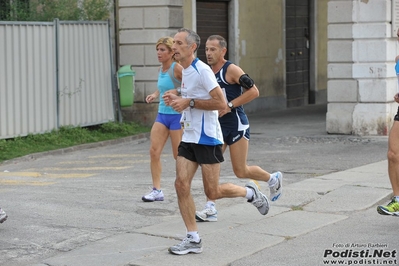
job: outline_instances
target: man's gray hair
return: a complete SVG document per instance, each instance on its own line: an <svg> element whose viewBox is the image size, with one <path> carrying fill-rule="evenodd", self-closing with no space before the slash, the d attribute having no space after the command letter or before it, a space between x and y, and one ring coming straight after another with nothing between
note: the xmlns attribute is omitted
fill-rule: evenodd
<svg viewBox="0 0 399 266"><path fill-rule="evenodd" d="M227 42L224 37L223 37L219 35L212 35L210 36L209 36L207 40L209 41L216 40L219 42L220 47L225 48L227 48Z"/></svg>
<svg viewBox="0 0 399 266"><path fill-rule="evenodd" d="M187 38L186 36L186 41L188 45L190 45L194 43L196 44L196 48L194 52L195 53L198 49L200 45L200 36L195 32L189 29L185 28L182 28L177 31L179 32L184 32L188 33Z"/></svg>

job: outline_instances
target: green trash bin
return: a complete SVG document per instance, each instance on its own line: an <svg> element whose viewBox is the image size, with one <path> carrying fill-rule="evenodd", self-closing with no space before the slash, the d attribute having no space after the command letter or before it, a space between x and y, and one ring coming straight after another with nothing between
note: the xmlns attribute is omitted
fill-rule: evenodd
<svg viewBox="0 0 399 266"><path fill-rule="evenodd" d="M134 99L134 87L135 71L131 69L131 65L126 65L121 67L118 71L118 82L120 102L120 106L123 107L129 107L133 105Z"/></svg>

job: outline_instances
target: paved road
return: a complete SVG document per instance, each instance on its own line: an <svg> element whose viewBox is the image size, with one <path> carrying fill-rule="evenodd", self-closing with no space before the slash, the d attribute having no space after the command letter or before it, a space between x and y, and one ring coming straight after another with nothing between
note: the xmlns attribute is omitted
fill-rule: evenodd
<svg viewBox="0 0 399 266"><path fill-rule="evenodd" d="M279 170L284 173L284 193L282 198L273 205L268 216L260 216L256 209L241 199L225 199L218 201L219 221L215 223L200 223L200 232L204 241L204 253L200 255L174 256L167 253L167 247L175 243L186 233L180 217L173 185L175 169L169 143L162 154L163 168L162 186L166 197L165 202L145 203L140 199L151 184L148 149L149 143L148 138L130 139L110 144L99 144L43 154L37 154L0 164L0 202L10 218L0 226L0 265L10 266L35 265L164 265L270 265L323 265L323 259L340 259L348 244L352 251L393 252L399 248L397 235L391 233L398 225L399 219L377 215L375 208L379 202L386 202L391 192L386 171L387 136L363 137L325 134L326 105L314 105L267 113L250 115L251 133L249 164L257 164L269 171ZM228 153L222 166L221 180L244 185L246 180L238 180L233 174ZM199 174L193 182L193 194L198 208L202 208L205 199ZM393 253L381 260L394 260ZM344 263L354 262L344 257ZM261 188L267 193L266 187L261 184Z"/></svg>

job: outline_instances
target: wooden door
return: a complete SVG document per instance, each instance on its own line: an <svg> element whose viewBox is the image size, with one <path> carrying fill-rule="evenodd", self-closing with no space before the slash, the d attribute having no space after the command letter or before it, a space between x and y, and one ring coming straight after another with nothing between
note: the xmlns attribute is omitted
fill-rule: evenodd
<svg viewBox="0 0 399 266"><path fill-rule="evenodd" d="M197 32L201 38L201 43L199 48L197 52L197 57L206 63L205 49L205 45L207 38L211 35L220 35L228 41L228 1L224 0L220 1L215 1L197 0L196 3L197 28ZM226 52L226 59L228 59Z"/></svg>

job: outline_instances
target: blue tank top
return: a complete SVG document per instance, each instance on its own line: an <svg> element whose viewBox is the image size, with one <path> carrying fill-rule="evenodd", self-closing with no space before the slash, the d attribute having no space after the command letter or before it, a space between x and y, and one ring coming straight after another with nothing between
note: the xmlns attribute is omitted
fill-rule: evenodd
<svg viewBox="0 0 399 266"><path fill-rule="evenodd" d="M158 113L167 114L179 114L178 112L174 110L171 106L167 106L164 101L162 97L165 92L172 89L179 87L180 87L181 83L181 82L177 80L174 76L174 68L176 63L174 62L173 62L170 68L166 72L162 72L162 67L159 72L157 86L160 93L159 100Z"/></svg>
<svg viewBox="0 0 399 266"><path fill-rule="evenodd" d="M249 128L249 122L244 110L243 105L234 107L231 112L219 118L219 122L222 128L240 131ZM231 61L227 61L220 70L215 75L219 85L225 93L228 102L229 102L238 97L243 93L242 87L238 84L229 84L226 80L226 75L228 66L233 63L229 62Z"/></svg>

